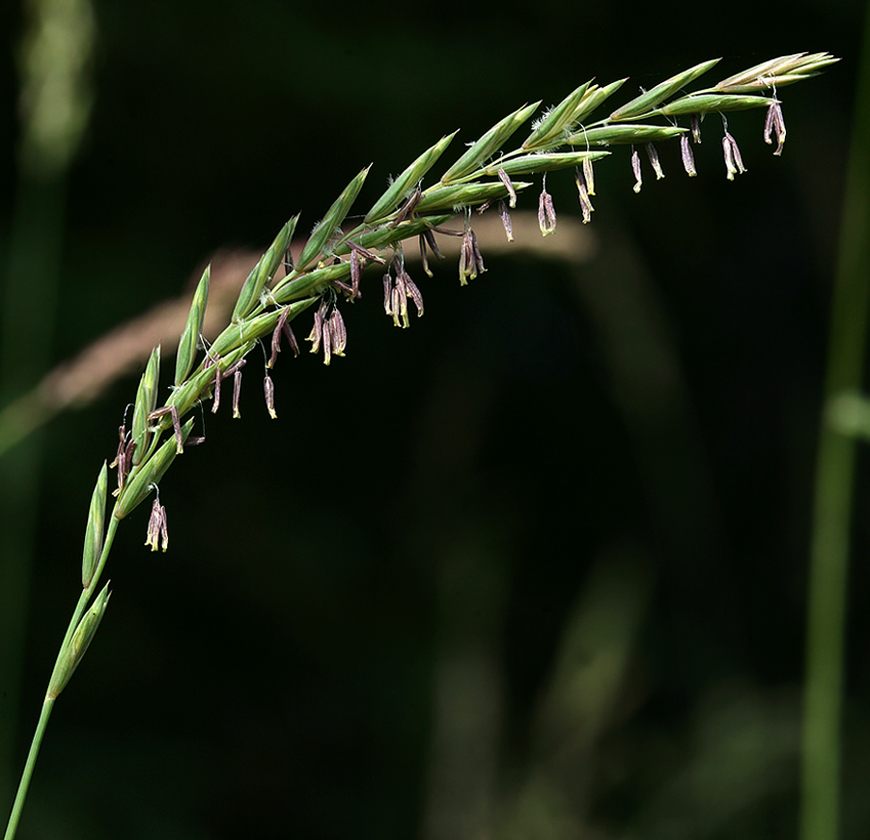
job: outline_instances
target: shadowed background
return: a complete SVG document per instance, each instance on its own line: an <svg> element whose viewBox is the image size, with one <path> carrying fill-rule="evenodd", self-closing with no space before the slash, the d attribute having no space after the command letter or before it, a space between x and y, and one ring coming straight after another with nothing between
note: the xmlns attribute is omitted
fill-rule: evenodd
<svg viewBox="0 0 870 840"><path fill-rule="evenodd" d="M160 486L171 529L167 555L145 550L145 506L122 524L107 571L114 594L101 631L52 717L18 837L569 838L792 837L796 830L799 726L810 502L830 294L863 5L753 8L751 25L735 19L706 27L686 10L564 3L472 11L465 5L320 9L254 0L246 3L96 3L91 110L81 146L54 200L64 231L56 247L56 321L46 336L41 280L46 243L36 236L19 321L46 358L25 376L29 346L8 366L3 393L14 394L127 319L184 291L218 249L263 250L291 214L308 230L357 171L375 161L358 207L375 201L389 177L444 134L462 128L445 160L525 101L555 102L592 75L602 84L629 74L621 100L705 58L725 56L710 81L783 53L829 50L844 60L821 77L782 90L788 138L781 160L762 141L762 113L729 117L749 173L726 182L717 119L705 121L696 180L684 177L675 143L659 148L667 177L634 195L626 148L596 166L596 211L590 229L578 229L576 191L568 172L547 180L560 216L560 257L483 250L488 272L460 289L454 259L436 267L432 281L412 269L426 301L426 316L397 331L382 312L378 274L365 274L362 301L344 307L349 353L326 369L315 356L283 353L274 375L279 421L265 413L258 355L246 367L241 422L224 413L206 418L206 444L177 461ZM4 541L33 525L28 590L0 610L25 612L20 698L0 685L0 727L17 718L4 760L0 802L6 809L78 587L80 554L90 492L102 459L113 457L124 408L135 396L137 372L45 426L24 478L15 475L13 450L1 462L7 502L31 481L35 507L5 525ZM853 573L844 771L844 837L867 835L866 750L869 742L866 566L857 560ZM0 245L6 253L27 178L51 196L51 179L16 168L18 83L12 56L23 30L22 9L5 8L0 143ZM858 516L855 557L866 555L866 526ZM867 481L858 490L858 510L869 504Z"/></svg>

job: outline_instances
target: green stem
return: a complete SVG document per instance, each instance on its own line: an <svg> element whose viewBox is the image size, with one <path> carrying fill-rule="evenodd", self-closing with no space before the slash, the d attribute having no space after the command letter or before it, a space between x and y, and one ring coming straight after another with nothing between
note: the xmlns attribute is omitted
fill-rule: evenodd
<svg viewBox="0 0 870 840"><path fill-rule="evenodd" d="M15 836L34 768L53 706L57 698L47 693L44 700L40 716L32 740L24 770L21 777L3 840L12 840ZM49 684L51 685L55 672L60 666L64 651L85 612L98 583L111 549L119 521L113 514L109 519L106 536L98 565L89 587L83 589L70 621L63 641L60 647Z"/></svg>
<svg viewBox="0 0 870 840"><path fill-rule="evenodd" d="M855 465L856 441L839 434L825 422L829 401L844 392L857 391L862 384L870 284L870 253L868 249L870 169L866 151L870 138L870 52L870 13L867 14L843 209L838 265L833 299L823 413L819 444L809 571L805 685L802 740L801 840L837 840L840 820L841 731L849 547Z"/></svg>
<svg viewBox="0 0 870 840"><path fill-rule="evenodd" d="M4 840L13 840L15 835L33 771L47 724L56 698L45 697L39 719L30 748L27 760L19 785L4 837Z"/></svg>

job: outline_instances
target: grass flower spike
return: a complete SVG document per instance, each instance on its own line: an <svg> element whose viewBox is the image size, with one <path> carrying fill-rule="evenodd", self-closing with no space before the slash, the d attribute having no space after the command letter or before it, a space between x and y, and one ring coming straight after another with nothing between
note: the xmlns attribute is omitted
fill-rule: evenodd
<svg viewBox="0 0 870 840"><path fill-rule="evenodd" d="M636 194L643 186L639 146L643 145L657 180L664 177L656 145L679 141L683 167L689 176L697 175L692 144L700 144L700 120L706 114L766 109L762 138L781 156L786 135L780 89L815 75L838 60L827 53L803 53L774 58L694 92L686 89L719 64L719 58L699 63L596 117L624 86L625 78L603 86L585 81L533 123L522 143L512 149L506 146L537 110L540 103L524 104L494 124L438 175L437 169L457 132L445 134L401 171L368 209L353 209L372 166L361 169L313 227L295 262L289 251L301 214L291 216L244 281L226 328L205 348L201 333L209 293L210 271L207 267L194 294L179 344L171 387L161 383L161 349L154 348L137 389L130 429L122 422L115 460L117 483L112 510L108 513L107 466L102 467L91 499L82 560L82 592L60 649L6 831L6 840L14 837L52 704L66 686L96 634L110 597L107 586L95 594L120 523L154 492L172 464L205 438L192 434L209 399L214 413L220 406L223 380L233 379L232 414L239 418L243 371L248 355L261 344L267 357L263 390L268 413L275 419L275 385L270 375L285 342L297 357L300 349L291 325L296 318L313 316L308 337L312 353L322 353L324 366L345 355L349 343L341 306L360 299L367 275L382 278L384 310L397 328L410 326L409 299L419 317L423 315L423 292L405 268L403 244L417 237L423 257L423 274L432 277L427 254L441 258L438 237L461 236L457 274L462 286L487 271L472 223L472 210L483 212L494 205L510 242L513 238L510 210L530 198L523 194L541 178L537 215L542 236L555 234L557 218L553 199L546 187L546 177L575 177L583 223L591 222L595 189L593 162L602 165L614 153L631 166ZM155 493L146 530L146 544L153 551L168 550L167 513ZM747 170L736 141L726 125L722 143L727 179ZM448 225L459 215L460 230Z"/></svg>

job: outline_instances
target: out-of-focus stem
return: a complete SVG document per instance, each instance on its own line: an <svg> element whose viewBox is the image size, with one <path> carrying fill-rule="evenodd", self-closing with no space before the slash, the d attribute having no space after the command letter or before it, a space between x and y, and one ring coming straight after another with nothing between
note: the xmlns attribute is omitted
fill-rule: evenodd
<svg viewBox="0 0 870 840"><path fill-rule="evenodd" d="M868 300L870 296L870 158L866 155L870 142L870 12L867 14L842 217L839 254L832 310L823 413L819 443L809 578L802 754L801 840L836 840L840 833L841 730L848 565L856 440L838 433L825 420L832 397L861 388L866 344Z"/></svg>

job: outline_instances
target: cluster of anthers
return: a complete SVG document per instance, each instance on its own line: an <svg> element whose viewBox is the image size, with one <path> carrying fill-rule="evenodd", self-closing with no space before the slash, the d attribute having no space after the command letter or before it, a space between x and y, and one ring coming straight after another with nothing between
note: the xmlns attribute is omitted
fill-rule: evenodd
<svg viewBox="0 0 870 840"><path fill-rule="evenodd" d="M776 144L774 155L781 156L786 136L786 131L781 104L778 100L773 100L768 107L763 132L764 141L769 145ZM735 138L729 131L726 117L722 113L723 131L722 146L727 179L733 181L736 174L742 174L747 171ZM679 138L682 164L689 177L697 176L692 144L701 144L700 126L702 115L692 114L690 118L692 132L681 134ZM649 161L657 180L665 177L655 144L650 142L644 144ZM637 149L632 147L631 166L635 181L633 188L635 193L639 193L642 186L641 160ZM589 213L592 209L588 202L588 195L594 194L593 190L584 193L583 180L578 177L578 187L584 223L589 221ZM591 173L591 161L588 168Z"/></svg>

